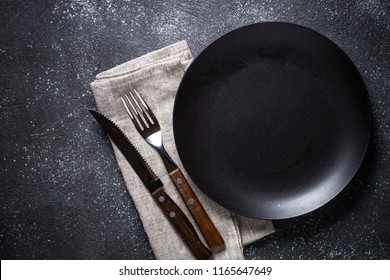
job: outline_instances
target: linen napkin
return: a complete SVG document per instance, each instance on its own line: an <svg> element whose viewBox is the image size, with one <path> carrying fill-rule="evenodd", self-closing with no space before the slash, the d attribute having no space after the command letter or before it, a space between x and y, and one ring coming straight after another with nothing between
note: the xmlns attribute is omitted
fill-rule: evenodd
<svg viewBox="0 0 390 280"><path fill-rule="evenodd" d="M196 186L185 171L179 158L175 146L172 128L172 116L174 99L180 82L186 70L193 58L186 41L181 41L127 62L99 74L91 85L98 110L112 119L127 135L164 184L165 190L179 206L192 222L202 239L202 237L178 192L171 181L157 152L144 141L135 129L126 112L120 99L123 95L131 89L136 89L144 98L158 119L162 130L164 145L167 151L182 170L212 220L221 233L226 245L225 249L214 253L213 259L244 259L243 252L243 246L263 237L275 230L271 221L256 220L236 215L216 204L203 194ZM171 225L155 202L150 194L119 150L113 145L117 161L124 178L125 183L138 212L156 259L194 259L193 255Z"/></svg>

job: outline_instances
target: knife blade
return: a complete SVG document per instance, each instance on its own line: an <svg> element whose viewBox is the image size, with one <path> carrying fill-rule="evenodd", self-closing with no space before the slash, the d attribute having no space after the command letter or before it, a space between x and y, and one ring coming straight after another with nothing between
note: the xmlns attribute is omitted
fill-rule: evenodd
<svg viewBox="0 0 390 280"><path fill-rule="evenodd" d="M163 184L125 134L114 122L103 114L93 110L88 110L98 122L106 133L123 155L132 167L143 183L152 195L157 204L189 247L194 255L198 259L208 259L211 257L212 253L202 242L196 232L195 229L187 217L178 206L166 193L163 189Z"/></svg>

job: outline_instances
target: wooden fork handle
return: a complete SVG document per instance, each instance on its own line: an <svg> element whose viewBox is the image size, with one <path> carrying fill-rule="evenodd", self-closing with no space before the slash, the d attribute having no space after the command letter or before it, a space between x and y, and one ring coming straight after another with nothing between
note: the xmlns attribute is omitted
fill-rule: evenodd
<svg viewBox="0 0 390 280"><path fill-rule="evenodd" d="M173 200L166 194L162 188L158 188L157 190L152 193L153 196L159 206L175 228L187 244L196 258L202 260L206 260L211 257L212 253L202 242L197 234L195 229L185 214L181 210Z"/></svg>
<svg viewBox="0 0 390 280"><path fill-rule="evenodd" d="M224 241L222 237L214 224L210 218L202 205L186 179L183 174L181 170L178 168L169 174L173 182L177 188L186 205L198 226L204 237L207 243L211 249L219 249L224 246Z"/></svg>

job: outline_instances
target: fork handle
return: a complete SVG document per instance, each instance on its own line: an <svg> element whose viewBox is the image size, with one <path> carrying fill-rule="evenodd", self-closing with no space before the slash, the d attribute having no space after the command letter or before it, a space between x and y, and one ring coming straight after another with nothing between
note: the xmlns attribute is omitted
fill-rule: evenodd
<svg viewBox="0 0 390 280"><path fill-rule="evenodd" d="M157 190L152 193L153 196L159 206L175 228L187 244L196 258L202 260L206 260L211 257L212 253L202 242L197 234L195 229L187 217L173 200L166 194L162 188L158 188Z"/></svg>
<svg viewBox="0 0 390 280"><path fill-rule="evenodd" d="M211 249L221 249L224 245L224 241L222 237L214 224L210 218L202 205L186 179L181 171L178 167L177 169L169 173L170 177L177 188L186 205L198 226L204 237L207 243Z"/></svg>

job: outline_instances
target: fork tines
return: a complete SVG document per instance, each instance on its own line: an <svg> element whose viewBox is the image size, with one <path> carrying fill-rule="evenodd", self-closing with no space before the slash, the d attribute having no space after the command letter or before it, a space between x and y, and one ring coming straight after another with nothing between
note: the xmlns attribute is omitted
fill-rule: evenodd
<svg viewBox="0 0 390 280"><path fill-rule="evenodd" d="M152 125L156 125L157 121L154 115L145 101L140 95L137 90L134 89L135 95L130 90L129 93L124 95L125 98L121 97L122 102L127 112L137 129L142 131L142 130L146 129Z"/></svg>

